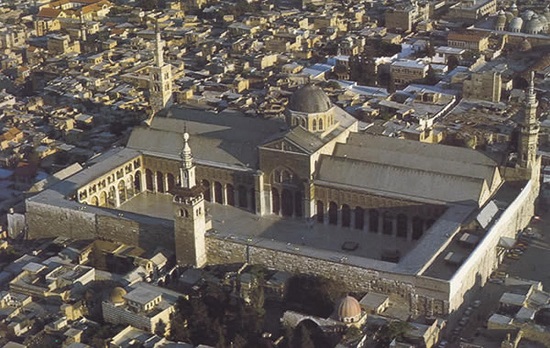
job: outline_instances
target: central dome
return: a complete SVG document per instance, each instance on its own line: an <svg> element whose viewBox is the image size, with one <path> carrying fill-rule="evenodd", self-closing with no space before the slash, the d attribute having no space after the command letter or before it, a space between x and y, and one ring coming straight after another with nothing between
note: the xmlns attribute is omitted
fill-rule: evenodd
<svg viewBox="0 0 550 348"><path fill-rule="evenodd" d="M321 88L311 84L307 84L294 92L290 99L288 107L291 111L306 113L320 113L328 111L332 106L331 101Z"/></svg>

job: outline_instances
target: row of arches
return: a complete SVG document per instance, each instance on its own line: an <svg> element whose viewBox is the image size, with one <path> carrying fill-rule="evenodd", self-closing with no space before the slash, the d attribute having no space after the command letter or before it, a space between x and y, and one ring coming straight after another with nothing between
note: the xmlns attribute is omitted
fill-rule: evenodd
<svg viewBox="0 0 550 348"><path fill-rule="evenodd" d="M279 215L287 217L303 217L303 193L299 190L292 189L288 188L282 188L280 191L277 187L272 187L271 191L272 203L271 205L273 214Z"/></svg>
<svg viewBox="0 0 550 348"><path fill-rule="evenodd" d="M410 216L406 213L380 209L370 209L366 210L358 205L352 209L349 205L343 204L340 208L336 203L332 201L326 206L324 202L320 200L316 202L316 218L317 222L345 227L404 238L408 240L418 240L423 234L436 221L433 219L425 219L419 216Z"/></svg>
<svg viewBox="0 0 550 348"><path fill-rule="evenodd" d="M102 190L99 194L91 196L89 202L90 205L106 207L112 208L116 208L136 195L141 191L141 174L139 170L133 175L129 175L125 178L118 181L116 185L110 185L107 190Z"/></svg>
<svg viewBox="0 0 550 348"><path fill-rule="evenodd" d="M255 211L256 202L255 201L255 191L254 187L250 187L243 185L239 185L236 187L233 185L228 183L222 184L221 182L215 181L211 182L207 180L202 180L201 183L206 201L243 208L251 211Z"/></svg>
<svg viewBox="0 0 550 348"><path fill-rule="evenodd" d="M152 170L146 168L145 175L145 188L150 191L162 193L171 192L174 188L176 184L176 180L174 175L170 173L164 173L160 171L153 172Z"/></svg>

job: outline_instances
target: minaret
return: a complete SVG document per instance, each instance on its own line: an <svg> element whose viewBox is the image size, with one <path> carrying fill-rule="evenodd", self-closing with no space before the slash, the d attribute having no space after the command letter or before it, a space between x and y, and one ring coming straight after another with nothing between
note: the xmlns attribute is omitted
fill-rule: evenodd
<svg viewBox="0 0 550 348"><path fill-rule="evenodd" d="M204 198L201 188L196 185L195 174L195 168L189 144L189 134L185 131L183 137L183 147L181 153L180 175L177 187L172 190L173 198L175 251L178 264L185 265L191 265L197 267L201 267L205 265L207 260L205 238L206 224Z"/></svg>
<svg viewBox="0 0 550 348"><path fill-rule="evenodd" d="M520 125L520 132L518 148L518 163L521 168L533 168L537 158L538 137L539 129L539 123L537 119L537 108L538 104L534 90L534 72L531 72L529 87L527 93L523 115Z"/></svg>
<svg viewBox="0 0 550 348"><path fill-rule="evenodd" d="M159 29L158 20L155 20L155 39L154 64L149 68L150 82L149 90L150 96L150 105L154 114L172 104L172 79L171 64L165 64L163 56L163 42L161 38L161 34Z"/></svg>
<svg viewBox="0 0 550 348"><path fill-rule="evenodd" d="M86 27L82 13L81 11L79 16L80 18L80 23L79 27L80 31L80 38L81 42L86 42L87 40L87 32Z"/></svg>

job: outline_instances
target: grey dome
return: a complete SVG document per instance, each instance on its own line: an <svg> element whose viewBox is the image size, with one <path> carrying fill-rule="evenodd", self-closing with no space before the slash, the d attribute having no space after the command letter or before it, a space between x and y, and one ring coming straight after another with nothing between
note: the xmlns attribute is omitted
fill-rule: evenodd
<svg viewBox="0 0 550 348"><path fill-rule="evenodd" d="M319 113L328 111L332 106L331 101L321 88L311 84L307 84L294 92L290 99L288 106L288 110L306 113Z"/></svg>
<svg viewBox="0 0 550 348"><path fill-rule="evenodd" d="M512 19L509 25L509 30L513 32L520 32L523 25L523 21L521 17L516 17Z"/></svg>
<svg viewBox="0 0 550 348"><path fill-rule="evenodd" d="M536 14L532 16L531 20L528 21L525 26L524 31L525 32L529 34L536 34L542 31L543 27L543 23L541 23Z"/></svg>
<svg viewBox="0 0 550 348"><path fill-rule="evenodd" d="M497 30L502 30L504 27L506 23L506 15L504 11L500 10L498 14L495 26Z"/></svg>
<svg viewBox="0 0 550 348"><path fill-rule="evenodd" d="M523 20L527 21L531 19L535 13L531 10L526 10L522 15Z"/></svg>

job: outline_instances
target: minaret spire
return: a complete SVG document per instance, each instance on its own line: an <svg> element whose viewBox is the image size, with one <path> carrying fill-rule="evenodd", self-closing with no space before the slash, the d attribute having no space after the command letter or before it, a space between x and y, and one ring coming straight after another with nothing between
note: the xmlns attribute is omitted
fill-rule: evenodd
<svg viewBox="0 0 550 348"><path fill-rule="evenodd" d="M155 64L157 67L161 67L164 65L163 54L163 42L162 42L158 19L155 19Z"/></svg>
<svg viewBox="0 0 550 348"><path fill-rule="evenodd" d="M529 85L528 90L527 103L528 105L532 105L536 104L536 97L534 89L534 71L531 71Z"/></svg>
<svg viewBox="0 0 550 348"><path fill-rule="evenodd" d="M183 139L183 146L180 155L181 159L180 172L180 187L190 189L196 186L195 178L195 170L191 148L189 144L189 133L187 133L187 128L185 124L184 128Z"/></svg>
<svg viewBox="0 0 550 348"><path fill-rule="evenodd" d="M190 146L189 145L189 135L186 130L183 135L183 148L181 154L182 162L182 166L187 169L191 168L193 164L193 159Z"/></svg>
<svg viewBox="0 0 550 348"><path fill-rule="evenodd" d="M87 33L83 15L81 10L79 15L80 25L80 29L81 41L87 41Z"/></svg>
<svg viewBox="0 0 550 348"><path fill-rule="evenodd" d="M531 70L529 84L526 95L524 109L520 125L520 134L518 148L518 164L524 168L533 168L537 160L537 156L539 125L537 118L537 111L538 103L534 88L534 72Z"/></svg>

